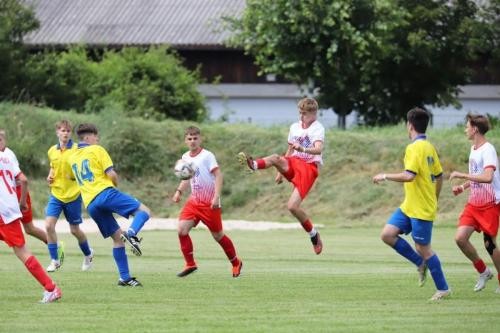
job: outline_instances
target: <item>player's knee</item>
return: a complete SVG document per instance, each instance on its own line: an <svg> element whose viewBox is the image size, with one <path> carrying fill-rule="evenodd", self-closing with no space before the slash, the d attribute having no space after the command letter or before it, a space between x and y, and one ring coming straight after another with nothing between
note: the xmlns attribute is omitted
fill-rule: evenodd
<svg viewBox="0 0 500 333"><path fill-rule="evenodd" d="M393 246L395 242L395 238L394 235L382 232L380 236L380 239L385 243L391 246Z"/></svg>
<svg viewBox="0 0 500 333"><path fill-rule="evenodd" d="M457 245L459 248L463 248L467 243L468 242L467 238L466 238L462 236L455 236L455 241Z"/></svg>
<svg viewBox="0 0 500 333"><path fill-rule="evenodd" d="M281 157L279 157L281 156L277 154L273 154L269 156L269 159L272 164L275 165L278 163L279 163Z"/></svg>
<svg viewBox="0 0 500 333"><path fill-rule="evenodd" d="M493 241L492 237L486 234L484 234L484 244L487 251L490 255L493 255L493 251L495 250L496 246L494 241Z"/></svg>
<svg viewBox="0 0 500 333"><path fill-rule="evenodd" d="M289 211L293 214L298 212L300 208L297 204L293 203L288 203L287 207Z"/></svg>
<svg viewBox="0 0 500 333"><path fill-rule="evenodd" d="M145 205L141 203L140 207L139 207L138 211L141 212L141 211L147 214L149 218L150 215L151 217L151 210Z"/></svg>

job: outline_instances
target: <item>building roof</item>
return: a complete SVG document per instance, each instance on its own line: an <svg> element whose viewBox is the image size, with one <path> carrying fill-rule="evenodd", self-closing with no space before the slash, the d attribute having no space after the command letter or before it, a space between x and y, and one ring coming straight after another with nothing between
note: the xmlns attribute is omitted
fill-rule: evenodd
<svg viewBox="0 0 500 333"><path fill-rule="evenodd" d="M230 33L225 29L221 18L225 16L239 17L245 8L245 0L22 0L28 5L33 6L37 17L40 22L40 28L36 31L29 34L23 39L25 43L32 46L84 44L113 46L128 45L162 45L167 44L177 49L204 49L225 48L223 43Z"/></svg>

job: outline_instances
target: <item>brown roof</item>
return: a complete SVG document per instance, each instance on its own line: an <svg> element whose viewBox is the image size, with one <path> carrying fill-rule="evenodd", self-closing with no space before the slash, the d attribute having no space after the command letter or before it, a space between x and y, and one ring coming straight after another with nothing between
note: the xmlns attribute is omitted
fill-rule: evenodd
<svg viewBox="0 0 500 333"><path fill-rule="evenodd" d="M167 44L178 49L203 48L222 48L224 40L229 36L228 31L223 29L221 17L226 16L240 16L245 6L245 0L24 0L25 3L34 7L37 17L40 21L40 29L27 35L24 40L27 45L57 45L80 44L115 46L120 45L158 45Z"/></svg>

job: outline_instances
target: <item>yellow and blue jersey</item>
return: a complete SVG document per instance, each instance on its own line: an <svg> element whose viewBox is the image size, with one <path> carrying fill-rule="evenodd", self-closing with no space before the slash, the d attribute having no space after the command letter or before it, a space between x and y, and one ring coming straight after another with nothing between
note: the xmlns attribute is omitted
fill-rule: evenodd
<svg viewBox="0 0 500 333"><path fill-rule="evenodd" d="M113 163L108 153L102 146L96 145L90 145L83 143L79 143L77 149L74 154L71 155L69 161L72 171L75 177L80 190L85 207L87 207L97 195L107 188L114 187L112 180L106 175L106 172L113 168Z"/></svg>
<svg viewBox="0 0 500 333"><path fill-rule="evenodd" d="M400 207L404 214L410 217L430 221L435 220L437 209L436 178L442 175L442 169L437 152L432 144L426 140L425 135L419 135L413 142L406 147L404 162L405 171L416 175L412 182L404 182L405 198Z"/></svg>
<svg viewBox="0 0 500 333"><path fill-rule="evenodd" d="M76 182L75 181L71 168L68 162L69 158L77 149L77 145L71 140L69 140L65 147L61 147L60 144L55 145L48 149L48 158L50 167L52 170L54 181L50 186L52 195L59 200L65 203L71 202L77 199L80 194L80 191Z"/></svg>

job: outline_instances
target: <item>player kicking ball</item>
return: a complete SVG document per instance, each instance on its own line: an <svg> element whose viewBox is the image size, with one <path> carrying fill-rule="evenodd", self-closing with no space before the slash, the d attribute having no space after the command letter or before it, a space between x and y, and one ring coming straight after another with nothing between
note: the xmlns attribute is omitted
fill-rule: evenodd
<svg viewBox="0 0 500 333"><path fill-rule="evenodd" d="M284 156L273 154L264 158L254 159L242 151L238 155L238 159L241 164L249 168L252 172L258 170L273 167L278 171L275 181L278 185L283 182L283 177L293 184L294 188L287 205L288 209L291 213L300 223L305 231L309 234L313 247L315 253L319 255L322 252L323 246L319 233L314 227L309 217L301 207L303 201L312 187L319 173L319 167L323 164L322 155L325 137L325 130L322 124L317 120L318 104L316 100L311 98L305 98L299 101L298 106L300 117L300 121L291 125L288 137L288 148Z"/></svg>

